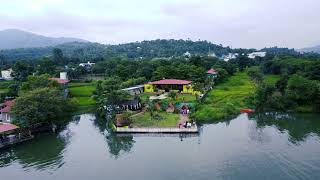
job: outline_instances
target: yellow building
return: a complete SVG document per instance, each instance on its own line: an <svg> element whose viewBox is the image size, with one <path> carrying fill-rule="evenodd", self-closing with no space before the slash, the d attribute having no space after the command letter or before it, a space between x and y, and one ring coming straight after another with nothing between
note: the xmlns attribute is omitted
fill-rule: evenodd
<svg viewBox="0 0 320 180"><path fill-rule="evenodd" d="M157 92L157 90L162 90L166 92L168 92L172 90L174 90L178 91L182 93L196 94L200 94L200 92L198 91L194 91L193 87L192 86L192 81L183 80L173 79L164 79L157 81L147 83L149 84L144 84L144 92L149 93Z"/></svg>

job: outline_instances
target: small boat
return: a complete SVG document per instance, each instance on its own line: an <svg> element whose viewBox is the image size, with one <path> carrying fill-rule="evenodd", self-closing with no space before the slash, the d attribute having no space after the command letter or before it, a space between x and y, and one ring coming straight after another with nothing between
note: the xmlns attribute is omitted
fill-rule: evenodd
<svg viewBox="0 0 320 180"><path fill-rule="evenodd" d="M254 113L256 111L253 109L241 109L240 112L245 113Z"/></svg>

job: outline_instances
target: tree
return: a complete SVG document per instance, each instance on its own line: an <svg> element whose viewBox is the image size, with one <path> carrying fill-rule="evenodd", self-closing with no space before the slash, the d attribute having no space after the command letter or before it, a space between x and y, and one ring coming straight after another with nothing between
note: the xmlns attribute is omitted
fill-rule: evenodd
<svg viewBox="0 0 320 180"><path fill-rule="evenodd" d="M317 97L318 92L319 88L319 84L315 81L309 80L305 78L302 76L296 74L292 76L288 81L287 89L285 93L286 93L286 97L287 97L295 102L299 105L306 104L312 104Z"/></svg>
<svg viewBox="0 0 320 180"><path fill-rule="evenodd" d="M254 64L253 60L249 59L247 55L241 55L235 59L230 60L230 63L236 64L240 71L242 71L248 67L252 66Z"/></svg>
<svg viewBox="0 0 320 180"><path fill-rule="evenodd" d="M221 68L216 68L216 69L218 73L218 75L217 82L221 82L225 81L228 77L229 75L227 71L225 69Z"/></svg>
<svg viewBox="0 0 320 180"><path fill-rule="evenodd" d="M56 66L53 60L52 60L48 58L42 58L39 62L37 68L37 73L40 74L48 74L53 75L55 72Z"/></svg>
<svg viewBox="0 0 320 180"><path fill-rule="evenodd" d="M32 74L33 70L33 67L24 61L19 61L14 64L12 70L13 68L13 72L12 74L15 79L15 80L22 81L26 80L27 77Z"/></svg>
<svg viewBox="0 0 320 180"><path fill-rule="evenodd" d="M275 85L278 90L279 90L283 95L286 89L287 85L287 84L289 77L290 76L284 75L276 82L276 85Z"/></svg>
<svg viewBox="0 0 320 180"><path fill-rule="evenodd" d="M14 116L19 123L23 125L28 126L39 123L56 123L60 121L62 117L72 110L72 105L67 99L63 98L61 92L55 89L46 88L37 89L23 94L17 98L12 108L12 112Z"/></svg>
<svg viewBox="0 0 320 180"><path fill-rule="evenodd" d="M53 61L57 63L58 64L63 65L64 63L64 59L62 50L58 48L54 48L53 51Z"/></svg>
<svg viewBox="0 0 320 180"><path fill-rule="evenodd" d="M98 109L103 115L107 109L104 107L108 107L110 109L106 111L108 111L112 114L116 110L118 105L122 102L131 99L131 95L126 91L120 90L121 86L121 81L119 77L110 77L112 78L107 78L106 80L98 82L97 87L97 104L99 105Z"/></svg>
<svg viewBox="0 0 320 180"><path fill-rule="evenodd" d="M316 80L320 81L320 62L316 61L318 62L315 62L306 67L305 73L306 77L310 78L308 79Z"/></svg>
<svg viewBox="0 0 320 180"><path fill-rule="evenodd" d="M261 83L263 79L263 75L264 76L260 69L258 68L260 67L255 66L254 67L250 67L248 70L247 74L249 75L250 79L256 83Z"/></svg>
<svg viewBox="0 0 320 180"><path fill-rule="evenodd" d="M28 77L26 82L22 83L20 90L23 92L34 90L39 88L43 88L50 87L48 88L58 87L59 85L57 81L51 80L49 79L49 75L47 74L42 74L44 75L36 76L30 76Z"/></svg>
<svg viewBox="0 0 320 180"><path fill-rule="evenodd" d="M87 72L85 68L81 66L77 66L76 68L69 68L67 72L68 73L68 77L71 79L78 79L82 76L86 74Z"/></svg>
<svg viewBox="0 0 320 180"><path fill-rule="evenodd" d="M169 91L171 92L168 94L168 97L173 98L171 99L175 100L177 96L177 93L173 91Z"/></svg>

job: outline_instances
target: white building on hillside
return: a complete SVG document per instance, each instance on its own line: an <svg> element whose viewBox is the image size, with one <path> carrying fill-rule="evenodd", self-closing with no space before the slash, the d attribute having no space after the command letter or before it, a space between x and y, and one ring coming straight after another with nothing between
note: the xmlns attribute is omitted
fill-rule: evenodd
<svg viewBox="0 0 320 180"><path fill-rule="evenodd" d="M187 58L190 58L191 57L191 53L187 51L188 52L186 52L182 55Z"/></svg>
<svg viewBox="0 0 320 180"><path fill-rule="evenodd" d="M3 70L1 71L1 75L3 79L8 80L12 80L13 79L12 74L13 70L10 68L11 69Z"/></svg>
<svg viewBox="0 0 320 180"><path fill-rule="evenodd" d="M80 63L79 66L84 67L90 67L96 63L92 63L89 61L86 63Z"/></svg>
<svg viewBox="0 0 320 180"><path fill-rule="evenodd" d="M230 53L227 55L225 55L222 57L224 61L228 61L232 59L236 59L239 55L238 53Z"/></svg>
<svg viewBox="0 0 320 180"><path fill-rule="evenodd" d="M266 52L255 52L248 54L248 58L253 59L256 57L265 57L266 56Z"/></svg>

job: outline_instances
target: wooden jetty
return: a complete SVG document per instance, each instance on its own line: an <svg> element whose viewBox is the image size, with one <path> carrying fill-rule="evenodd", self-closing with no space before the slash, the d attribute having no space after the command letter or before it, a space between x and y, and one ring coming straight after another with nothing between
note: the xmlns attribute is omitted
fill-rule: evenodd
<svg viewBox="0 0 320 180"><path fill-rule="evenodd" d="M0 126L0 150L3 149L10 147L16 144L17 144L33 139L34 136L29 132L23 132L19 130L19 127L13 124L7 123L2 123L1 121Z"/></svg>
<svg viewBox="0 0 320 180"><path fill-rule="evenodd" d="M117 127L116 130L117 133L198 133L198 127L184 128L125 128Z"/></svg>

